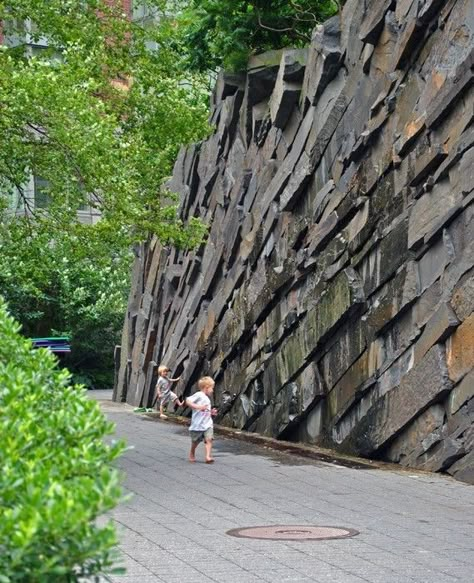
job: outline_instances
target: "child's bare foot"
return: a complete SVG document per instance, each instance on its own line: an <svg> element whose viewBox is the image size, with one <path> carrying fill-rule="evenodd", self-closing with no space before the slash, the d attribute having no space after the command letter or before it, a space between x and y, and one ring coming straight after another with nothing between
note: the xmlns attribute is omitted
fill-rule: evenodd
<svg viewBox="0 0 474 583"><path fill-rule="evenodd" d="M194 463L195 463L196 459L195 461L195 457L193 457L189 456L189 462Z"/></svg>
<svg viewBox="0 0 474 583"><path fill-rule="evenodd" d="M160 414L160 418L164 419L169 418L164 414Z"/></svg>
<svg viewBox="0 0 474 583"><path fill-rule="evenodd" d="M209 458L205 460L206 465L207 464L211 464L214 463L215 460L213 458Z"/></svg>

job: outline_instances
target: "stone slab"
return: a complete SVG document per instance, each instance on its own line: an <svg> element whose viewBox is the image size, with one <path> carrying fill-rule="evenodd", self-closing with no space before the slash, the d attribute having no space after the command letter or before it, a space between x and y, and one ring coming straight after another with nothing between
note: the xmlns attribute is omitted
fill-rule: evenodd
<svg viewBox="0 0 474 583"><path fill-rule="evenodd" d="M451 304L458 318L463 321L471 315L474 311L474 274L471 274L457 287L452 296L451 300Z"/></svg>
<svg viewBox="0 0 474 583"><path fill-rule="evenodd" d="M445 471L459 459L465 455L465 449L463 443L459 440L453 439L448 437L439 441L425 453L418 457L416 462L416 466L427 471Z"/></svg>
<svg viewBox="0 0 474 583"><path fill-rule="evenodd" d="M467 373L474 369L474 314L471 314L447 341L447 360L450 378L453 382L457 382L463 378Z"/></svg>
<svg viewBox="0 0 474 583"><path fill-rule="evenodd" d="M416 418L393 442L388 448L385 455L391 461L407 465L406 461L409 460L410 456L419 449L423 440L433 432L441 427L443 423L445 415L445 410L442 405L438 404L432 406Z"/></svg>
<svg viewBox="0 0 474 583"><path fill-rule="evenodd" d="M348 439L364 456L373 454L393 439L417 416L418 412L440 400L448 394L452 387L448 374L444 346L436 345L426 354L425 358L412 369L402 380L399 386L387 393L370 408Z"/></svg>
<svg viewBox="0 0 474 583"><path fill-rule="evenodd" d="M372 8L368 16L365 20L359 34L359 38L366 43L376 44L382 31L386 13L396 4L391 0L382 0L373 3Z"/></svg>
<svg viewBox="0 0 474 583"><path fill-rule="evenodd" d="M460 323L450 305L445 303L440 306L427 323L422 335L416 342L414 351L415 357L415 362L419 362L433 345L444 341L457 327Z"/></svg>
<svg viewBox="0 0 474 583"><path fill-rule="evenodd" d="M458 411L465 403L474 397L474 370L465 376L462 380L453 390L450 395L448 404L449 412L452 415Z"/></svg>
<svg viewBox="0 0 474 583"><path fill-rule="evenodd" d="M341 59L342 53L339 45L340 33L340 25L338 17L334 17L322 25L317 26L314 31L311 44L309 48L308 59L303 85L302 96L308 101L310 105L315 105L319 97L334 78L341 66Z"/></svg>
<svg viewBox="0 0 474 583"><path fill-rule="evenodd" d="M474 485L474 450L465 456L451 465L448 469L448 473L455 477L456 479L464 481Z"/></svg>

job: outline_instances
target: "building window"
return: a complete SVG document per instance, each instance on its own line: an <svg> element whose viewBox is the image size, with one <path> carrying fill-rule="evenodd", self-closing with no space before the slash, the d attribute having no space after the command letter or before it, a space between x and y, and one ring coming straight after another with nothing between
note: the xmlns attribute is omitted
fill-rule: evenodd
<svg viewBox="0 0 474 583"><path fill-rule="evenodd" d="M34 200L35 208L47 208L50 204L50 198L48 192L50 184L49 181L38 176L34 176Z"/></svg>

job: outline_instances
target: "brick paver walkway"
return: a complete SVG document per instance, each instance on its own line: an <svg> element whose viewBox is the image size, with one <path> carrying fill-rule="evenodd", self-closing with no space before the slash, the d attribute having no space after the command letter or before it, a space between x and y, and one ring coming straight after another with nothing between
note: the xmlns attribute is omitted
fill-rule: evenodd
<svg viewBox="0 0 474 583"><path fill-rule="evenodd" d="M358 470L311 461L292 455L276 453L260 447L227 439L215 440L215 465L186 462L189 440L186 428L165 422L147 420L133 413L130 407L105 401L103 407L110 419L117 423L117 434L126 438L132 448L121 459L120 466L126 473L126 489L134 494L131 500L117 508L113 515L118 527L127 575L108 577L114 583L204 583L303 582L360 583L449 583L474 581L474 487L437 475L375 470ZM259 525L301 525L345 526L359 530L361 534L351 539L298 542L278 542L232 538L225 533L232 528ZM95 391L94 398L111 398Z"/></svg>

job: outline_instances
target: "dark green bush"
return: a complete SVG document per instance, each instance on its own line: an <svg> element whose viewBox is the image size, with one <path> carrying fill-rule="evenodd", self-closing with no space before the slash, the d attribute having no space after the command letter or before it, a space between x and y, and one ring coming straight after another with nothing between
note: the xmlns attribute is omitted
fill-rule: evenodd
<svg viewBox="0 0 474 583"><path fill-rule="evenodd" d="M7 313L5 303L0 299L0 516L0 583L75 582L110 569L116 557L116 535L111 521L99 527L96 519L117 504L121 496L119 473L110 465L125 448L121 441L107 445L103 438L113 432L113 425L106 421L96 402L87 399L85 390L78 386L71 386L69 372L57 369L55 357L46 350L33 350L29 341L20 335L19 327Z"/></svg>

